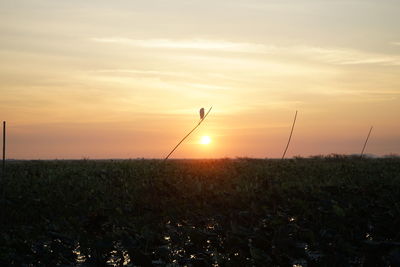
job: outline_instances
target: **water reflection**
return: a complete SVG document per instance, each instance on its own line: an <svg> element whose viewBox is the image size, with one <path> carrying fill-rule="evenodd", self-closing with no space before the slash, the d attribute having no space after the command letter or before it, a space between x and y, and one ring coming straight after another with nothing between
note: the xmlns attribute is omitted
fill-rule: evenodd
<svg viewBox="0 0 400 267"><path fill-rule="evenodd" d="M233 222L228 220L217 223L215 219L210 219L192 223L183 220L178 222L169 221L158 227L158 231L151 232L149 229L122 237L126 241L112 241L111 245L103 249L96 249L94 245L97 241L82 249L82 244L78 244L73 252L76 257L76 266L80 266L101 261L106 265L111 266L143 265L164 266L168 264L175 264L181 266L218 266L225 265L236 266L255 265L260 266L272 264L280 257L282 249L282 242L293 242L293 248L299 253L287 261L287 265L305 267L310 262L318 263L324 255L305 242L294 242L295 234L289 229L295 229L297 219L293 217L282 218L287 221L289 226L278 231L270 228L271 218L264 218L246 226L246 220ZM270 234L275 230L276 236Z"/></svg>
<svg viewBox="0 0 400 267"><path fill-rule="evenodd" d="M81 253L79 243L76 248L73 250L73 254L75 254L76 258L76 263L84 263L86 261L86 257Z"/></svg>

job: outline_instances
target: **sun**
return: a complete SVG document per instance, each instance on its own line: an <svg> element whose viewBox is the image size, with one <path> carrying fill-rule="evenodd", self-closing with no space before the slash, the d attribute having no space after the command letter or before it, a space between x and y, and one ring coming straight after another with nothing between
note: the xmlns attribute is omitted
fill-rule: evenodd
<svg viewBox="0 0 400 267"><path fill-rule="evenodd" d="M209 136L202 136L200 140L200 144L205 145L206 145L210 144L212 140L211 139Z"/></svg>

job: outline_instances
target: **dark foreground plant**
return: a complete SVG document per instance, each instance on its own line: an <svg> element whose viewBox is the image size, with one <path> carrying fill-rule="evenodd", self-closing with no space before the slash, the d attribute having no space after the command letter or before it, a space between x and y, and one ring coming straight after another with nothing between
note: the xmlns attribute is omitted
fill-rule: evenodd
<svg viewBox="0 0 400 267"><path fill-rule="evenodd" d="M122 266L292 266L398 266L400 235L398 229L400 222L400 158L375 159L334 155L329 157L301 158L283 160L233 159L205 160L169 160L150 187L148 181L154 175L153 168L160 163L156 160L103 161L46 161L10 162L3 186L5 193L0 199L4 216L0 218L0 266Z"/></svg>

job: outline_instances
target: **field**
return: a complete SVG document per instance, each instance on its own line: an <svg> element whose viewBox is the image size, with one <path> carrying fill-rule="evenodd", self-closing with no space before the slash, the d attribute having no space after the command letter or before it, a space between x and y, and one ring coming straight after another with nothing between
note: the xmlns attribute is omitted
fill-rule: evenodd
<svg viewBox="0 0 400 267"><path fill-rule="evenodd" d="M157 160L96 161L92 160L66 161L19 161L7 163L6 176L1 179L0 265L31 266L123 266L379 266L400 266L400 159L395 157L375 159L334 155L327 157L297 158L284 160L264 159L174 160L163 163Z"/></svg>

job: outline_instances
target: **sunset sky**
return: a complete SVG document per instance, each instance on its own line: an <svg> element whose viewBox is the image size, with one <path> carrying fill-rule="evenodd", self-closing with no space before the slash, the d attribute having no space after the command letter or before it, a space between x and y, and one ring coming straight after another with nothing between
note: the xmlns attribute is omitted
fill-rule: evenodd
<svg viewBox="0 0 400 267"><path fill-rule="evenodd" d="M200 127L174 154L174 158L263 157L280 157L285 147L295 111L299 111L297 123L288 153L288 157L335 153L346 154L360 153L370 126L375 126L366 152L377 155L400 153L400 5L398 0L339 0L335 1L321 0L212 0L148 0L144 1L120 0L57 1L53 0L0 0L0 120L8 122L8 157L16 159L119 158L163 158L199 120L199 108L214 108ZM201 144L203 135L211 138L211 144Z"/></svg>

